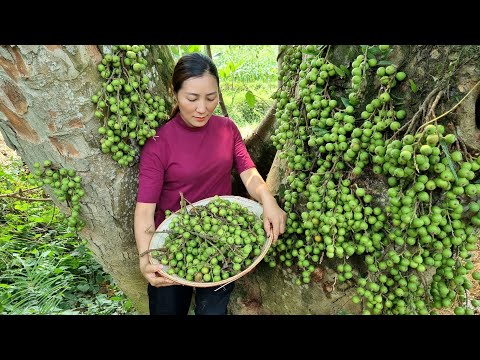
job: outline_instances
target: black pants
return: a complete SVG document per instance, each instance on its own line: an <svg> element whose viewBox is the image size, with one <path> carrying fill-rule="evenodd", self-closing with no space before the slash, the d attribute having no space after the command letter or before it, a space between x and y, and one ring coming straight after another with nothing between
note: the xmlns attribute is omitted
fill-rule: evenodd
<svg viewBox="0 0 480 360"><path fill-rule="evenodd" d="M188 286L177 285L162 287L155 287L148 284L149 310L151 315L187 315L189 310L193 292L193 288ZM231 293L234 288L234 281L218 289L218 287L202 288L195 288L195 315L226 315L227 311L227 307Z"/></svg>

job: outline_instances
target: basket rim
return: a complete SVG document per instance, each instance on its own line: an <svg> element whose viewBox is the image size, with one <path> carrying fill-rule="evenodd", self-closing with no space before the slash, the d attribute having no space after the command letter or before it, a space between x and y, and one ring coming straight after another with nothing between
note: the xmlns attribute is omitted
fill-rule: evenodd
<svg viewBox="0 0 480 360"><path fill-rule="evenodd" d="M273 241L273 237L267 237L262 251L249 266L239 273L226 279L214 282L197 282L184 279L176 275L171 275L163 270L164 265L161 266L163 268L157 272L162 276L178 284L187 286L204 288L217 286L221 287L242 277L255 268L266 255ZM254 200L239 196L229 195L218 195L219 198L229 200L235 200L239 199L250 202L255 206L259 206L263 209L262 205ZM200 200L194 203L187 205L187 210L199 203L207 201L207 203L215 199L215 196ZM170 219L178 214L178 210L168 217L157 227L156 231L158 231L167 220L171 221ZM158 260L154 259L151 252L148 253L150 263L156 265L161 263ZM152 236L149 245L149 249L152 249L152 247L155 236Z"/></svg>

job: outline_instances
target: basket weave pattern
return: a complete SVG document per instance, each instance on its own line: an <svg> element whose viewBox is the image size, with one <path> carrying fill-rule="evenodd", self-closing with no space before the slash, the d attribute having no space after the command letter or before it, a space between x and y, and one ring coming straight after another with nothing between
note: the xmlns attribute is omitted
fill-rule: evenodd
<svg viewBox="0 0 480 360"><path fill-rule="evenodd" d="M223 280L214 282L200 282L190 281L175 275L171 275L167 273L169 266L167 265L163 265L162 270L158 271L161 275L179 284L194 287L221 287L244 276L256 267L267 253L272 243L272 237L267 237L262 249L262 251L246 269L235 275ZM177 216L177 213L173 213L168 217L158 226L157 231L151 239L149 249L157 249L163 247L167 234L159 232L167 230L172 219ZM263 212L262 206L257 202L243 197L235 196L219 196L219 198L233 202L235 202L253 212L253 214L260 218ZM186 206L188 212L193 206L204 206L214 200L212 196L211 198L207 198ZM152 256L150 251L149 256L150 263L155 264L159 264L160 262Z"/></svg>

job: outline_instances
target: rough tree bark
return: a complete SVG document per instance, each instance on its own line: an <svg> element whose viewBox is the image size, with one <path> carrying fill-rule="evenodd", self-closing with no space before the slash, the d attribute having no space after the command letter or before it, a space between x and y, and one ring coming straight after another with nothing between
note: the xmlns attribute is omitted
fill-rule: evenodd
<svg viewBox="0 0 480 360"><path fill-rule="evenodd" d="M96 46L76 46L33 45L29 46L0 46L0 128L8 145L16 150L31 170L34 162L49 159L63 166L73 168L82 176L86 195L82 200L81 214L87 223L80 235L87 240L96 258L142 314L147 312L146 283L138 269L138 257L133 236L133 213L137 183L138 167L122 168L99 150L98 121L93 117L94 107L89 98L102 85L96 67L104 51ZM230 306L231 314L331 314L343 311L356 313L359 309L349 301L352 289L346 283L341 286L335 283L334 263L325 261L315 273L311 284L298 286L293 284L294 275L290 269L270 268L263 262L247 276L238 281ZM480 76L480 50L478 46L397 46L390 59L403 68L418 87L418 92L413 94L407 81L401 84L392 94L402 98L410 117L421 108L424 116L433 102L424 102L428 98L434 100L438 97L434 113L438 115L449 109L472 88ZM275 120L273 107L253 137L246 141L252 154L272 191L277 195L282 191L287 166L275 154L269 140ZM480 90L479 86L449 117L456 132L471 150L480 150L480 118L476 106ZM173 59L165 46L151 46L150 51L152 59L162 58L163 64L152 69L156 88L168 99L168 80L173 69ZM333 50L336 64L348 65L349 55L359 53L358 46L339 46ZM372 177L365 180L381 194L381 184Z"/></svg>
<svg viewBox="0 0 480 360"><path fill-rule="evenodd" d="M480 150L480 110L476 108L479 104L480 86L475 87L480 77L480 46L438 46L396 46L388 59L400 67L416 85L418 91L413 93L410 82L403 82L391 92L407 111L406 121L417 114L418 121L427 121L451 109L473 88L471 94L447 117L450 130L457 134L471 154L477 154ZM240 279L238 289L233 295L231 305L232 312L238 314L318 314L359 313L360 307L349 301L354 289L346 283L337 286L335 269L337 261L326 259L314 273L310 284L298 286L294 285L296 274L292 271L279 268L270 269L265 263L261 263L247 278ZM280 159L277 153L268 174L267 183L275 195L283 193L288 170L285 161ZM376 197L378 202L385 204L386 200L385 190L387 186L384 179L368 171L357 180L358 184ZM358 46L338 46L333 49L333 62L337 65L341 64L348 66L352 59L360 53ZM374 89L369 87L368 82L366 99L371 99ZM357 270L364 271L364 265L357 261Z"/></svg>
<svg viewBox="0 0 480 360"><path fill-rule="evenodd" d="M140 312L147 312L146 283L138 268L138 256L133 235L133 215L137 186L138 167L122 168L108 156L99 150L98 121L93 115L94 107L89 98L100 88L102 81L95 67L102 60L102 54L97 46L75 46L33 45L29 46L0 46L0 128L8 145L16 150L28 167L33 170L33 163L49 159L54 163L76 170L82 177L86 195L82 200L81 214L87 225L80 233L81 237L88 240L89 246L98 261L114 279ZM173 70L173 59L166 46L152 47L151 57L163 59L163 67L156 67L152 74L157 87L167 99L168 80Z"/></svg>

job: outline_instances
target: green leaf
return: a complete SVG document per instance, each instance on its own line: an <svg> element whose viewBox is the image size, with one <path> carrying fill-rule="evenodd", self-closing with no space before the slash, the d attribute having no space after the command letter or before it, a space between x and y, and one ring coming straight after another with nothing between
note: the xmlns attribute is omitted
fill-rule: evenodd
<svg viewBox="0 0 480 360"><path fill-rule="evenodd" d="M341 96L341 100L345 107L346 107L352 104L349 103L349 102L348 98L342 97Z"/></svg>
<svg viewBox="0 0 480 360"><path fill-rule="evenodd" d="M105 279L103 275L101 274L103 273L97 273L96 278L96 282L99 283L103 281Z"/></svg>
<svg viewBox="0 0 480 360"><path fill-rule="evenodd" d="M254 108L256 102L256 98L255 97L251 91L247 91L245 94L245 99L248 105L252 108Z"/></svg>
<svg viewBox="0 0 480 360"><path fill-rule="evenodd" d="M334 66L334 68L336 72L340 77L344 77L345 76L345 72L340 68L336 66Z"/></svg>
<svg viewBox="0 0 480 360"><path fill-rule="evenodd" d="M96 300L102 305L110 302L109 298L108 300L106 296L107 295L101 294L100 294L96 296Z"/></svg>
<svg viewBox="0 0 480 360"><path fill-rule="evenodd" d="M418 89L417 88L416 84L415 83L412 79L408 80L410 81L411 88L414 94L415 93L416 93Z"/></svg>
<svg viewBox="0 0 480 360"><path fill-rule="evenodd" d="M381 54L381 50L377 47L373 47L369 48L369 49L367 53L368 58L372 58L368 55L374 55Z"/></svg>
<svg viewBox="0 0 480 360"><path fill-rule="evenodd" d="M179 48L178 50L177 46L171 46L171 50L174 55L178 56L179 54Z"/></svg>
<svg viewBox="0 0 480 360"><path fill-rule="evenodd" d="M21 204L17 202L14 206L15 209L21 211L26 211L28 209L29 205L25 203L23 204Z"/></svg>
<svg viewBox="0 0 480 360"><path fill-rule="evenodd" d="M312 131L313 131L319 136L321 136L327 133L328 133L330 132L326 129L325 129L318 127L312 127Z"/></svg>
<svg viewBox="0 0 480 360"><path fill-rule="evenodd" d="M455 167L451 158L448 148L448 146L443 138L441 138L440 141L440 143L447 159L448 164L453 174L456 181L458 181L458 176L456 172Z"/></svg>
<svg viewBox="0 0 480 360"><path fill-rule="evenodd" d="M234 64L231 60L227 65L227 69L231 70L230 71L230 72L234 72L237 68L236 64Z"/></svg>
<svg viewBox="0 0 480 360"><path fill-rule="evenodd" d="M188 48L188 52L190 53L195 52L199 52L200 50L200 45L190 45Z"/></svg>
<svg viewBox="0 0 480 360"><path fill-rule="evenodd" d="M340 69L342 69L347 76L351 76L351 74L348 68L342 64L338 67L340 67Z"/></svg>
<svg viewBox="0 0 480 360"><path fill-rule="evenodd" d="M87 292L90 288L91 287L87 284L79 284L78 286L77 284L77 289L83 292Z"/></svg>
<svg viewBox="0 0 480 360"><path fill-rule="evenodd" d="M380 66L387 66L392 65L392 62L387 60L383 60L379 61L377 65Z"/></svg>

